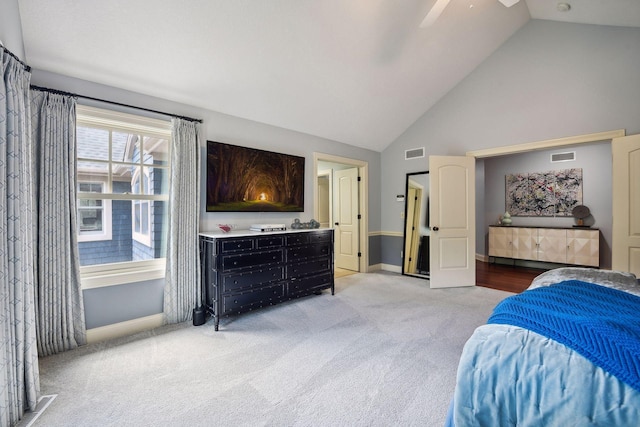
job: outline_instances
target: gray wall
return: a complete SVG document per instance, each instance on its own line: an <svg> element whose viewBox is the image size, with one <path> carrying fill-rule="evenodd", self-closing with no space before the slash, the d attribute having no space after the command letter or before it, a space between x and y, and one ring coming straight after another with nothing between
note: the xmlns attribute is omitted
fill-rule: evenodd
<svg viewBox="0 0 640 427"><path fill-rule="evenodd" d="M626 128L627 134L640 133L640 29L563 23L538 20L532 20L516 33L485 61L420 118L382 153L382 231L401 232L403 225L399 207L392 203L396 194L403 193L405 173L428 168L425 161L422 166L416 166L415 161L404 161L404 150L426 146L426 155L463 155L468 151ZM399 260L383 258L382 263L399 265ZM484 221L476 226L483 227Z"/></svg>
<svg viewBox="0 0 640 427"><path fill-rule="evenodd" d="M247 226L253 223L271 223L275 222L289 224L297 217L305 222L313 217L313 152L318 151L324 153L369 162L369 231L380 231L380 153L296 132L226 115L219 113L73 78L40 70L32 70L32 84L146 108L203 119L201 145L201 212L200 231L213 230L220 222ZM205 213L205 179L206 139L304 156L306 160L305 183L305 211L299 214L285 213ZM100 297L104 305L104 310L94 311L87 300L85 314L88 325L104 325L104 312L113 312L110 319L128 319L150 315L149 307L159 308L158 314L162 312L162 281L155 281L144 285L145 289L151 287L146 300L140 303L136 312L132 313L132 308L122 303L130 300L132 296L140 294L130 292L141 287L124 285L101 288ZM369 241L370 264L378 263L380 258L379 239ZM79 99L79 103L105 107L100 104ZM135 110L109 107L128 112L139 112ZM92 290L83 294L88 297L97 293Z"/></svg>
<svg viewBox="0 0 640 427"><path fill-rule="evenodd" d="M612 164L611 145L608 141L582 145L563 150L546 150L529 153L497 157L486 159L484 163L484 187L485 191L484 204L485 222L478 222L478 231L482 233L483 247L478 248L478 253L487 255L488 226L497 222L498 217L505 212L505 174L522 172L542 172L573 168L581 168L583 173L583 204L589 207L591 214L586 223L600 230L600 267L611 268L612 210ZM575 223L572 217L512 217L514 226L572 227ZM576 160L570 162L550 163L550 154L567 151L576 151Z"/></svg>
<svg viewBox="0 0 640 427"><path fill-rule="evenodd" d="M0 39L3 43L5 47L24 61L25 57L24 47L22 35L22 30L18 4L18 0L2 0L0 3Z"/></svg>
<svg viewBox="0 0 640 427"><path fill-rule="evenodd" d="M211 230L220 223L231 223L241 225L247 225L258 222L282 222L290 224L295 217L307 222L313 215L313 151L369 162L369 192L368 197L369 231L380 231L380 161L381 153L301 133L259 123L195 107L74 78L40 70L33 70L32 83L38 85L136 106L202 119L201 162L202 173L201 188L201 213L200 230ZM205 213L205 168L206 140L210 140L292 154L306 157L305 186L305 211L300 214L271 212L267 213ZM80 103L104 107L104 104L98 104L80 99ZM135 110L123 110L129 112L139 112ZM114 109L124 109L109 106Z"/></svg>

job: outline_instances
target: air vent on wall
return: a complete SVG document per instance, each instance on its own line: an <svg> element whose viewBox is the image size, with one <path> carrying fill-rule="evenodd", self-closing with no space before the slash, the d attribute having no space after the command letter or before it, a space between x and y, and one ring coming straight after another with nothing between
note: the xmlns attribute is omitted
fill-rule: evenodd
<svg viewBox="0 0 640 427"><path fill-rule="evenodd" d="M424 147L420 148L417 148L413 149L405 150L405 160L413 159L417 158L421 158L425 157L424 148Z"/></svg>
<svg viewBox="0 0 640 427"><path fill-rule="evenodd" d="M552 163L559 162L563 162L572 161L576 160L576 153L574 150L573 152L553 153L551 155L551 161Z"/></svg>

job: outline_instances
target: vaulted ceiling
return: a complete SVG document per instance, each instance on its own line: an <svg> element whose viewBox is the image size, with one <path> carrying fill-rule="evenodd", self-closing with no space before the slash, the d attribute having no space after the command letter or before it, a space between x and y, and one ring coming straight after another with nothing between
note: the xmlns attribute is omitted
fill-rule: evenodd
<svg viewBox="0 0 640 427"><path fill-rule="evenodd" d="M561 12L555 0L522 0L508 8L497 0L451 0L433 24L425 28L420 25L435 3L446 4L443 0L110 0L19 0L26 60L32 67L199 107L378 151L383 150L531 18L605 25L640 26L640 0L569 0L570 11Z"/></svg>

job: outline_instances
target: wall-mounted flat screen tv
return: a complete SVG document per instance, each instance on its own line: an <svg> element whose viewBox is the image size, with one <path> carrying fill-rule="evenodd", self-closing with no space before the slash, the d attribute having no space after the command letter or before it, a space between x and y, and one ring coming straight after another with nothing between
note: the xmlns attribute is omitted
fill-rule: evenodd
<svg viewBox="0 0 640 427"><path fill-rule="evenodd" d="M207 141L207 151L206 208L207 212L304 212L304 187L305 157L284 154L212 141Z"/></svg>

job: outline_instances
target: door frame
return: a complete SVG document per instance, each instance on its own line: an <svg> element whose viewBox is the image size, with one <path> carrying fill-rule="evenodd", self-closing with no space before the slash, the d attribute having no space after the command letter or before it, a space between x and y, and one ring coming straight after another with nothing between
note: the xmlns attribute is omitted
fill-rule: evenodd
<svg viewBox="0 0 640 427"><path fill-rule="evenodd" d="M498 147L465 152L467 156L475 157L476 159L494 157L506 155L530 152L540 150L550 149L609 140L610 142L615 138L626 136L625 128L614 130L573 136L547 140ZM480 254L476 252L476 258L477 260L486 262L487 256ZM476 216L476 229L478 229L477 218ZM479 225L484 228L484 223Z"/></svg>
<svg viewBox="0 0 640 427"><path fill-rule="evenodd" d="M361 218L359 222L358 232L360 251L361 255L359 259L359 272L366 273L369 269L369 258L368 211L368 193L369 189L368 178L368 162L319 152L313 152L313 159L314 164L313 171L313 183L314 217L318 217L318 193L317 189L318 185L318 162L323 161L342 164L358 168L358 174L361 180L360 182L358 202Z"/></svg>

